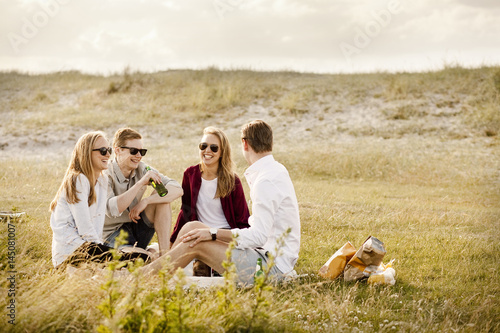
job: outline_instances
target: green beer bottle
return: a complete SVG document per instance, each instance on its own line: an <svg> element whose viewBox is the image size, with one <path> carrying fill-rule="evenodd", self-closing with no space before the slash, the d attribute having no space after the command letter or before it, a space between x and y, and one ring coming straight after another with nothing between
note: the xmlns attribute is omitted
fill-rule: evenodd
<svg viewBox="0 0 500 333"><path fill-rule="evenodd" d="M150 179L150 183L157 192L160 197L163 197L167 195L168 193L168 191L161 181L160 183L156 183L152 180L154 179ZM147 165L146 170L150 170L152 169L148 166Z"/></svg>
<svg viewBox="0 0 500 333"><path fill-rule="evenodd" d="M262 258L258 258L257 261L256 270L254 278L257 279L260 277L262 277L264 274L262 263Z"/></svg>

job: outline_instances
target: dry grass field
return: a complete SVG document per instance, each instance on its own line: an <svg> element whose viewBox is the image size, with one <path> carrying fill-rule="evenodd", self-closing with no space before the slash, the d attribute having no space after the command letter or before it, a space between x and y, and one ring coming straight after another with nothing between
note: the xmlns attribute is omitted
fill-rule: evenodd
<svg viewBox="0 0 500 333"><path fill-rule="evenodd" d="M112 332L269 332L500 332L500 67L488 67L473 69L451 66L435 72L390 74L322 75L285 72L220 71L214 68L199 71L175 70L150 74L128 72L106 77L69 72L39 75L0 72L0 210L19 210L27 213L21 220L1 224L0 248L1 286L3 314L0 331L27 332L74 332L89 331ZM181 181L184 169L198 161L197 144L205 126L220 126L230 138L239 175L247 168L239 150L239 127L252 119L263 119L272 125L275 135L274 155L290 172L298 197L303 231L300 257L295 269L302 277L287 284L237 290L229 280L223 287L204 290L166 287L171 277L164 274L146 282L139 275L125 283L117 278L93 278L86 274L69 275L52 269L49 203L57 191L75 142L81 134L91 130L103 130L110 138L118 127L130 126L144 133L148 154L144 159L169 176ZM323 280L316 274L325 261L348 240L358 248L370 234L385 242L387 261L394 258L398 281L393 287ZM8 322L11 302L15 301L15 326ZM15 244L15 255L9 254L9 245ZM176 217L180 201L172 205Z"/></svg>

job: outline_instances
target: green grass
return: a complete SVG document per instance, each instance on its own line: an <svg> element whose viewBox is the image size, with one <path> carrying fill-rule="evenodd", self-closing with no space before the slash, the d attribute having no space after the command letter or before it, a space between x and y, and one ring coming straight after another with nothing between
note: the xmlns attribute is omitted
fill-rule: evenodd
<svg viewBox="0 0 500 333"><path fill-rule="evenodd" d="M436 72L412 74L318 75L290 73L261 73L245 71L172 71L152 74L128 73L105 78L71 73L31 76L14 73L0 73L1 123L2 142L10 143L0 151L0 210L16 208L28 214L16 224L17 326L11 326L3 316L0 331L30 332L95 331L102 325L112 330L153 332L162 327L171 331L246 331L254 312L253 331L304 332L394 332L500 332L500 233L500 164L498 68L467 69L453 66ZM246 166L238 147L238 126L255 116L248 109L257 104L271 111L263 118L273 124L276 133L274 155L290 172L299 200L302 228L302 244L296 271L307 276L263 291L258 300L254 289L238 290L227 285L219 289L180 291L166 291L159 276L151 280L133 280L130 284L117 283L116 317L111 321L97 308L107 299L102 280L91 279L84 273L71 277L52 270L50 216L47 208L60 183L74 142L83 131L100 128L110 135L120 126L131 125L145 133L149 151L145 160L180 182L184 169L198 160L196 146L204 126L215 124L228 131L240 176ZM395 257L396 286L380 286L323 280L316 274L325 261L348 240L358 248L370 234L385 242L387 261ZM359 129L337 127L333 135L325 130L333 116L374 106L379 118L388 120L388 125ZM0 243L0 263L3 276L7 276L7 227L4 223ZM54 131L65 138L58 147L42 135ZM26 138L39 142L16 151L14 141ZM8 284L2 276L1 291L7 296ZM308 131L295 126L309 120ZM173 216L178 214L180 201L173 204ZM5 295L0 305L6 309L8 299ZM428 122L446 120L430 128Z"/></svg>

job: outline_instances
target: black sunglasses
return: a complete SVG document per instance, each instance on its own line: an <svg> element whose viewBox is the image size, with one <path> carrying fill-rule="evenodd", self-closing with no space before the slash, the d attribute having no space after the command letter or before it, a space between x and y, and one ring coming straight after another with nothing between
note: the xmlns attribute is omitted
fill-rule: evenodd
<svg viewBox="0 0 500 333"><path fill-rule="evenodd" d="M209 144L204 142L199 144L199 149L203 151L204 150L208 147L210 147L210 148L213 153L217 153L219 149L219 146L215 144L207 145Z"/></svg>
<svg viewBox="0 0 500 333"><path fill-rule="evenodd" d="M110 156L112 153L112 148L110 147L100 147L102 148L98 148L91 150L94 151L99 151L102 156L107 156L105 155L109 152Z"/></svg>
<svg viewBox="0 0 500 333"><path fill-rule="evenodd" d="M141 149L129 147L123 146L119 148L129 149L131 155L136 155L139 151L141 156L145 156L147 152L147 149Z"/></svg>

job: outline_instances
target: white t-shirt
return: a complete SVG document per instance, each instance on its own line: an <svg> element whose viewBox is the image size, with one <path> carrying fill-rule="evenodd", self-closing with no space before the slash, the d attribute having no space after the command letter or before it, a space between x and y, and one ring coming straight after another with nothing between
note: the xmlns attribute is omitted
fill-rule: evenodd
<svg viewBox="0 0 500 333"><path fill-rule="evenodd" d="M210 227L217 228L230 228L223 211L221 202L219 198L215 198L217 187L217 177L213 180L206 180L202 178L202 182L199 193L196 206L198 219L203 223Z"/></svg>

